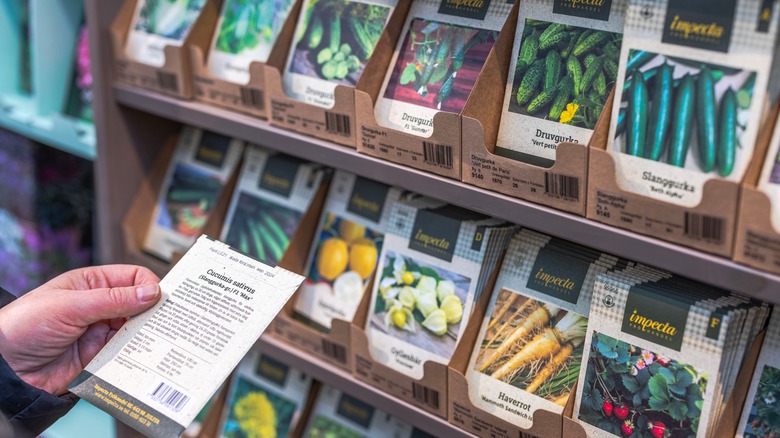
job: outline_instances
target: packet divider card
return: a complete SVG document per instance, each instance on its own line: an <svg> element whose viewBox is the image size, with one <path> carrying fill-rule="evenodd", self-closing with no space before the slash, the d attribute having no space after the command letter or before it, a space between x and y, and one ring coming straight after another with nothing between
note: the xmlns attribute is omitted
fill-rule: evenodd
<svg viewBox="0 0 780 438"><path fill-rule="evenodd" d="M453 0L416 0L412 5L404 25L404 31L399 39L375 106L375 118L380 125L421 137L429 137L433 132L433 116L440 111L460 113L511 9L513 4L505 1L482 1L466 3Z"/></svg>
<svg viewBox="0 0 780 438"><path fill-rule="evenodd" d="M223 411L219 431L221 438L240 438L256 436L261 437L269 436L282 437L290 436L294 430L307 400L313 379L308 375L277 360L251 349L240 363L233 377Z"/></svg>
<svg viewBox="0 0 780 438"><path fill-rule="evenodd" d="M184 252L201 232L220 193L239 161L243 148L243 142L215 133L188 126L182 130L164 180L143 245L145 251L168 261L176 251Z"/></svg>
<svg viewBox="0 0 780 438"><path fill-rule="evenodd" d="M234 191L222 230L222 239L228 244L238 249L242 252L270 265L275 265L280 261L311 202L319 189L326 172L320 165L312 163L284 154L271 151L255 146L251 146L246 149L245 157L237 186Z"/></svg>
<svg viewBox="0 0 780 438"><path fill-rule="evenodd" d="M183 41L187 36L192 26L198 17L207 0L137 0L137 5L130 26L130 30L126 41L125 52L129 58L139 62L161 68L165 63L164 47L168 45L175 46L181 46Z"/></svg>
<svg viewBox="0 0 780 438"><path fill-rule="evenodd" d="M519 10L519 16L512 56L511 69L506 86L502 116L496 147L496 154L543 167L550 167L555 162L557 145L561 142L587 144L616 81L624 20L628 0L615 0L589 3L587 7L568 0L524 0Z"/></svg>
<svg viewBox="0 0 780 438"><path fill-rule="evenodd" d="M202 235L160 282L161 298L152 308L128 320L117 333L74 380L69 386L70 391L147 436L156 437L179 436L192 421L263 332L303 281L303 277L278 267L270 267L243 255L225 244Z"/></svg>
<svg viewBox="0 0 780 438"><path fill-rule="evenodd" d="M224 0L219 18L208 55L207 66L212 75L227 81L244 85L249 82L249 65L253 62L266 62L278 35L293 5L294 0Z"/></svg>
<svg viewBox="0 0 780 438"><path fill-rule="evenodd" d="M393 206L400 198L401 190L339 169L334 175L306 265L307 278L296 296L295 313L320 331L329 332L332 320L336 318L346 321L352 320L368 283L375 271Z"/></svg>
<svg viewBox="0 0 780 438"><path fill-rule="evenodd" d="M607 148L615 162L617 183L623 190L685 207L695 207L702 201L703 188L708 179L723 178L737 183L741 180L752 157L765 99L777 34L777 7L771 13L771 25L768 33L763 32L759 25L763 2L759 0L654 0L649 2L632 0L628 9Z"/></svg>
<svg viewBox="0 0 780 438"><path fill-rule="evenodd" d="M326 108L332 108L335 102L334 92L337 84L355 87L398 1L396 0L306 0L301 11L283 74L283 87L287 96L309 104Z"/></svg>

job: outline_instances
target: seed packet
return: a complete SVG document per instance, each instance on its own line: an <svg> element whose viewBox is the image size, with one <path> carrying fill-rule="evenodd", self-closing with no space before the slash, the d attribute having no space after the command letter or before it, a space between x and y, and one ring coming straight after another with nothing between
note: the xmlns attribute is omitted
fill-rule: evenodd
<svg viewBox="0 0 780 438"><path fill-rule="evenodd" d="M453 0L416 0L412 5L385 78L375 106L375 116L380 125L423 137L429 137L433 131L432 121L435 114L440 111L460 113L514 3L505 1L463 3Z"/></svg>
<svg viewBox="0 0 780 438"><path fill-rule="evenodd" d="M401 200L393 209L380 256L377 273L372 290L372 297L366 329L370 352L374 360L415 379L423 378L423 365L427 360L446 364L451 357L479 294L516 228L498 220L438 201L416 195L410 195Z"/></svg>
<svg viewBox="0 0 780 438"><path fill-rule="evenodd" d="M188 126L183 129L170 162L143 246L144 250L168 262L175 251L184 252L201 232L218 197L225 183L233 171L241 155L243 148L243 142L222 135Z"/></svg>
<svg viewBox="0 0 780 438"><path fill-rule="evenodd" d="M426 438L431 436L415 428L399 419L384 412L367 403L327 385L322 385L319 391L313 407L303 436L309 438L337 437L342 438Z"/></svg>
<svg viewBox="0 0 780 438"><path fill-rule="evenodd" d="M333 318L351 321L363 296L367 283L374 273L393 205L398 201L402 190L343 171L337 171L334 176L307 262L307 278L298 293L295 308L296 314L317 329L329 332Z"/></svg>
<svg viewBox="0 0 780 438"><path fill-rule="evenodd" d="M253 145L247 148L238 183L231 200L222 231L222 240L242 252L272 266L280 261L311 202L328 172L319 165L280 153L270 151Z"/></svg>
<svg viewBox="0 0 780 438"><path fill-rule="evenodd" d="M767 29L760 26L763 2L758 0L741 1L659 0L651 3L632 0L628 9L607 149L615 159L617 184L624 190L686 207L700 204L704 183L715 177L737 182L741 180L752 156L766 95L777 31L777 10L770 11L771 20Z"/></svg>
<svg viewBox="0 0 780 438"><path fill-rule="evenodd" d="M168 45L175 46L181 46L183 41L187 36L192 26L198 17L207 0L138 0L130 26L125 49L125 53L127 57L138 62L161 68L165 63L164 47Z"/></svg>
<svg viewBox="0 0 780 438"><path fill-rule="evenodd" d="M524 229L513 238L509 246L475 345L466 375L469 385L469 397L473 405L522 428L531 428L534 412L539 409L560 413L574 388L582 360L583 344L595 277L616 266L618 258Z"/></svg>
<svg viewBox="0 0 780 438"><path fill-rule="evenodd" d="M780 425L777 420L779 406L776 398L780 396L780 370L778 366L780 362L780 313L774 311L767 328L761 351L756 366L751 384L745 402L736 436L742 438L769 437L780 433Z"/></svg>
<svg viewBox="0 0 780 438"><path fill-rule="evenodd" d="M505 103L497 141L496 154L548 168L555 162L557 145L561 142L587 143L616 80L625 13L628 0L619 0L590 4L586 7L567 0L526 0L519 9L518 23L504 99Z"/></svg>
<svg viewBox="0 0 780 438"><path fill-rule="evenodd" d="M397 3L397 0L373 0L369 1L337 0L305 0L296 28L293 44L289 52L283 76L284 91L290 97L312 105L329 108L334 104L334 90L338 84L350 86L356 85Z"/></svg>
<svg viewBox="0 0 780 438"><path fill-rule="evenodd" d="M231 382L219 429L221 438L276 437L290 436L300 418L303 409L309 396L312 380L310 376L269 356L250 350L237 368Z"/></svg>
<svg viewBox="0 0 780 438"><path fill-rule="evenodd" d="M225 0L208 55L207 66L212 75L233 83L247 84L249 80L249 65L255 61L265 63L295 0Z"/></svg>

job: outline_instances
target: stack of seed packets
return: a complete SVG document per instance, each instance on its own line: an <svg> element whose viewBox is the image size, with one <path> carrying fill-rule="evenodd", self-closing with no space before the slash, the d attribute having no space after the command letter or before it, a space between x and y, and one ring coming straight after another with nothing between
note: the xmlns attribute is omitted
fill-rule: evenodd
<svg viewBox="0 0 780 438"><path fill-rule="evenodd" d="M507 250L466 374L469 385L469 397L473 405L522 428L532 428L534 412L539 408L560 414L573 390L579 373L594 281L598 275L625 263L614 256L529 230L524 228L514 236Z"/></svg>
<svg viewBox="0 0 780 438"><path fill-rule="evenodd" d="M430 361L447 364L452 355L474 306L516 227L505 222L425 197L409 194L396 204L392 211L380 257L365 329L371 354L374 360L414 379L422 379L424 363Z"/></svg>
<svg viewBox="0 0 780 438"><path fill-rule="evenodd" d="M401 194L402 190L340 170L335 173L306 265L307 278L297 294L294 313L310 325L327 333L334 318L351 321L363 296L367 284L375 270L390 217L390 213Z"/></svg>
<svg viewBox="0 0 780 438"><path fill-rule="evenodd" d="M555 162L557 145L561 142L587 144L616 81L625 13L628 0L593 2L587 6L564 0L525 0L519 10L519 14L510 72L504 98L504 107L497 141L496 154L548 168Z"/></svg>
<svg viewBox="0 0 780 438"><path fill-rule="evenodd" d="M126 42L125 53L127 57L138 62L158 67L162 67L165 63L164 46L181 46L199 15L208 0L137 0L136 8L130 26L130 30Z"/></svg>
<svg viewBox="0 0 780 438"><path fill-rule="evenodd" d="M183 128L167 171L144 243L144 250L167 261L171 259L174 252L184 252L200 234L223 187L237 165L244 147L243 142L222 135L188 126Z"/></svg>
<svg viewBox="0 0 780 438"><path fill-rule="evenodd" d="M289 52L283 76L283 85L285 93L290 97L312 105L329 108L335 103L334 92L337 84L355 86L372 54L397 3L397 0L306 0L303 4L295 32L295 38Z"/></svg>
<svg viewBox="0 0 780 438"><path fill-rule="evenodd" d="M460 113L512 7L514 2L499 1L471 2L466 3L455 0L414 0L404 26L403 37L399 39L375 107L376 120L380 125L422 137L429 137L433 131L433 116L440 111Z"/></svg>
<svg viewBox="0 0 780 438"><path fill-rule="evenodd" d="M584 364L580 372L575 403L575 416L591 436L628 436L635 432L645 436L657 436L668 433L698 437L713 436L726 402L729 398L750 342L763 326L769 313L769 307L737 294L672 275L666 272L640 265L631 265L622 270L599 275L596 280L584 348Z"/></svg>
<svg viewBox="0 0 780 438"><path fill-rule="evenodd" d="M221 240L242 252L270 265L275 265L280 261L311 202L329 171L318 164L311 163L280 153L271 151L255 146L250 146L246 151L244 161L223 227Z"/></svg>
<svg viewBox="0 0 780 438"><path fill-rule="evenodd" d="M702 200L703 185L710 179L721 178L736 182L741 180L752 157L762 116L776 43L778 8L765 8L765 2L758 0L659 0L651 3L641 0L631 0L628 9L607 148L615 161L617 183L623 190L686 207L697 206ZM767 14L771 19L762 25Z"/></svg>
<svg viewBox="0 0 780 438"><path fill-rule="evenodd" d="M780 432L780 404L777 399L780 395L780 333L780 313L774 312L769 322L767 330L743 410L736 436L741 438L777 436Z"/></svg>
<svg viewBox="0 0 780 438"><path fill-rule="evenodd" d="M294 0L224 0L221 13L212 41L207 63L208 69L213 76L235 83L246 84L249 80L249 65L253 62L266 62L278 35L294 3Z"/></svg>
<svg viewBox="0 0 780 438"><path fill-rule="evenodd" d="M327 385L322 385L320 389L308 420L303 436L309 438L326 438L330 437L351 438L375 437L380 438L429 438L428 434L415 428L399 419L377 409L373 406Z"/></svg>
<svg viewBox="0 0 780 438"><path fill-rule="evenodd" d="M238 366L231 382L228 397L225 404L219 429L221 438L260 437L281 437L290 436L295 429L308 398L312 382L311 377L269 356L250 350Z"/></svg>

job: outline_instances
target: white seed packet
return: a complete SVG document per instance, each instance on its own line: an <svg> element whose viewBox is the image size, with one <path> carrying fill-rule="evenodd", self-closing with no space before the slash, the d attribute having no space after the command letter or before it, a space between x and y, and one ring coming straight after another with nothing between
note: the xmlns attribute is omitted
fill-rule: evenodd
<svg viewBox="0 0 780 438"><path fill-rule="evenodd" d="M747 395L737 431L736 436L740 438L767 437L780 432L780 426L777 422L777 397L780 397L780 391L777 387L780 383L780 342L780 313L774 311L769 322L759 357L757 361L753 377Z"/></svg>
<svg viewBox="0 0 780 438"><path fill-rule="evenodd" d="M334 318L351 321L363 296L364 291L376 267L393 206L399 200L402 190L351 173L339 170L334 175L306 265L307 278L296 296L295 312L321 331L329 331Z"/></svg>
<svg viewBox="0 0 780 438"><path fill-rule="evenodd" d="M69 390L147 436L160 437L178 436L192 421L303 281L303 277L277 267L273 268L241 254L223 243L202 236L160 282L161 298L155 306L128 321L69 386Z"/></svg>
<svg viewBox="0 0 780 438"><path fill-rule="evenodd" d="M331 109L335 103L334 92L337 85L355 86L363 71L397 3L397 0L306 0L303 5L296 28L293 44L289 52L283 75L283 87L287 96L309 104Z"/></svg>
<svg viewBox="0 0 780 438"><path fill-rule="evenodd" d="M249 65L253 62L266 62L278 35L294 3L294 0L225 0L213 37L208 55L207 68L213 76L239 84L247 84L249 80Z"/></svg>
<svg viewBox="0 0 780 438"><path fill-rule="evenodd" d="M632 0L628 9L607 149L615 159L617 184L624 190L685 207L692 207L700 204L704 184L715 177L737 182L741 180L752 156L766 96L777 32L777 8L772 13L768 28L761 28L762 0L720 0L713 2L682 0L655 0L651 2Z"/></svg>
<svg viewBox="0 0 780 438"><path fill-rule="evenodd" d="M368 340L370 353L374 360L415 379L422 379L424 362L431 361L446 364L452 355L479 294L496 264L498 257L490 252L502 253L515 227L507 227L504 222L427 198L412 196L401 200L393 209L380 256L365 330Z"/></svg>
<svg viewBox="0 0 780 438"><path fill-rule="evenodd" d="M411 7L391 61L375 106L376 120L380 125L422 137L429 137L433 131L433 116L440 111L460 113L514 3L503 1L483 1L467 3L454 0L415 0Z"/></svg>
<svg viewBox="0 0 780 438"><path fill-rule="evenodd" d="M207 0L137 0L136 8L130 26L125 48L125 54L132 60L157 67L162 67L165 63L164 46L181 46L199 15Z"/></svg>
<svg viewBox="0 0 780 438"><path fill-rule="evenodd" d="M234 191L221 234L221 240L242 252L267 264L274 266L280 261L311 202L316 194L327 172L322 166L280 153L271 151L255 146L249 146L246 151L238 183Z"/></svg>
<svg viewBox="0 0 780 438"><path fill-rule="evenodd" d="M284 437L289 436L295 429L307 400L313 379L308 375L292 367L269 356L250 350L240 363L232 379L220 422L219 433L220 438L236 438L256 436L262 437L269 436Z"/></svg>
<svg viewBox="0 0 780 438"><path fill-rule="evenodd" d="M215 133L187 126L183 128L167 171L143 245L144 250L168 262L175 251L184 252L201 232L218 197L241 157L243 142Z"/></svg>
<svg viewBox="0 0 780 438"><path fill-rule="evenodd" d="M772 207L770 217L771 222L774 228L780 230L780 124L776 121L768 150L763 165L758 184L758 189L764 192L770 198Z"/></svg>
<svg viewBox="0 0 780 438"><path fill-rule="evenodd" d="M504 99L504 105L495 154L549 168L555 162L557 145L561 142L587 144L616 80L625 13L628 0L615 0L595 3L584 6L568 0L526 0L519 9L518 22Z"/></svg>
<svg viewBox="0 0 780 438"><path fill-rule="evenodd" d="M346 438L421 438L429 436L401 420L382 411L367 403L328 385L322 385L320 389L313 407L303 436L309 438L333 437Z"/></svg>
<svg viewBox="0 0 780 438"><path fill-rule="evenodd" d="M469 399L473 405L510 423L526 429L533 426L534 411L541 409L560 414L574 388L582 360L583 344L595 278L617 264L617 258L562 240L523 230L514 237L508 248L466 372L466 377L469 383Z"/></svg>

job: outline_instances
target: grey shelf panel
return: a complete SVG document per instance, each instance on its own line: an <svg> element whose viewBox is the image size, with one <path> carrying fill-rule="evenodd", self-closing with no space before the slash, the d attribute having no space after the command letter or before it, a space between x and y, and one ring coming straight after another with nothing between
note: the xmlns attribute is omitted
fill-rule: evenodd
<svg viewBox="0 0 780 438"><path fill-rule="evenodd" d="M197 102L180 100L130 86L115 84L114 88L116 100L123 105L177 121L228 135L330 166L346 170L506 220L546 233L636 261L661 268L706 283L741 292L774 303L780 303L780 277L738 264L728 259L707 254L685 247L609 226L577 216L413 169L361 154L352 149L271 126L268 122Z"/></svg>
<svg viewBox="0 0 780 438"><path fill-rule="evenodd" d="M449 423L445 420L430 414L358 380L350 374L332 365L318 359L269 335L262 335L256 345L260 351L268 354L292 366L308 373L316 380L328 384L371 404L377 408L397 417L418 428L438 437L459 438L475 437L473 435Z"/></svg>

